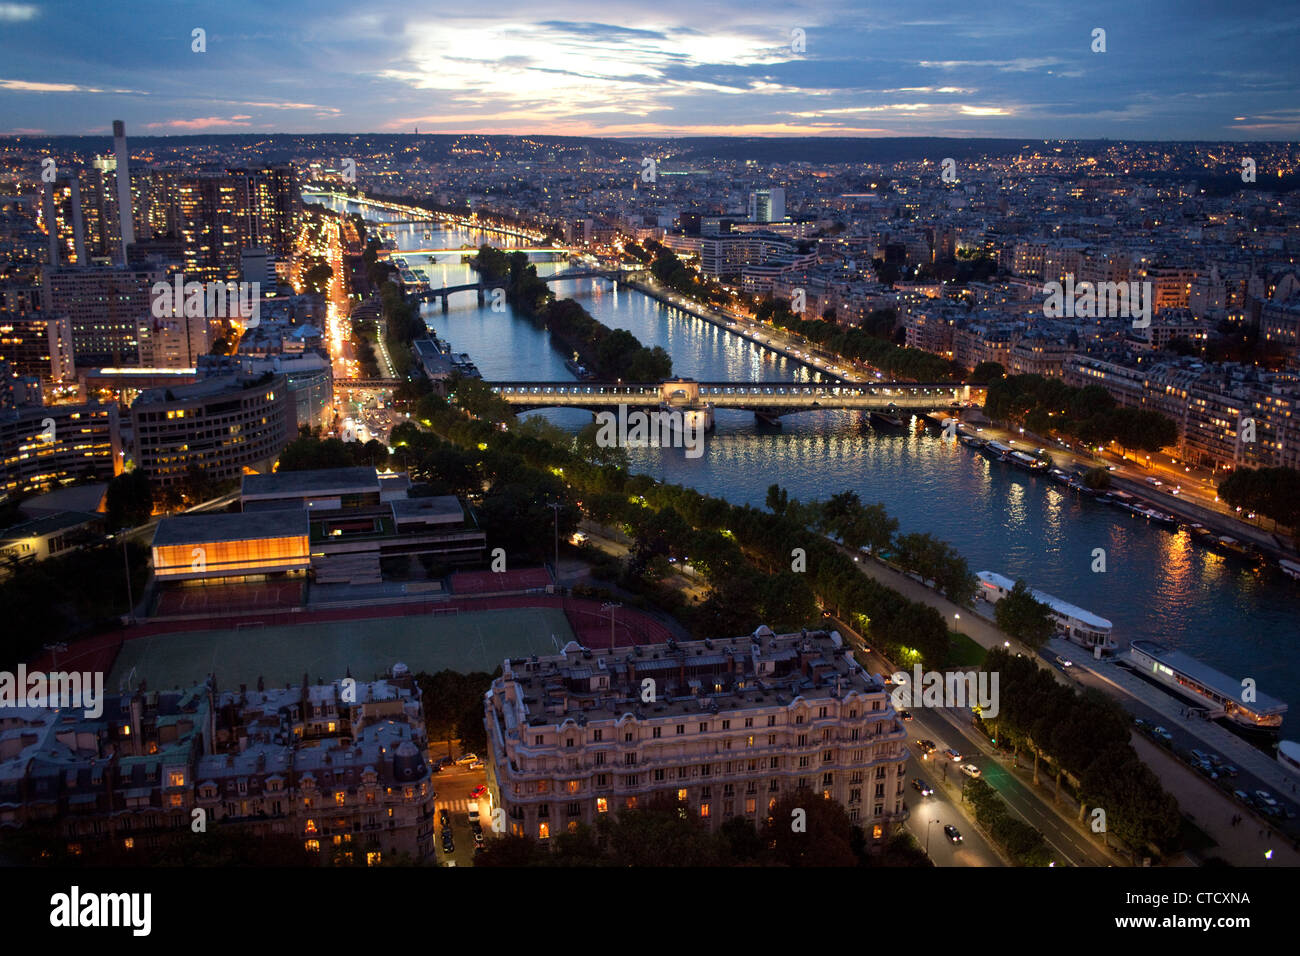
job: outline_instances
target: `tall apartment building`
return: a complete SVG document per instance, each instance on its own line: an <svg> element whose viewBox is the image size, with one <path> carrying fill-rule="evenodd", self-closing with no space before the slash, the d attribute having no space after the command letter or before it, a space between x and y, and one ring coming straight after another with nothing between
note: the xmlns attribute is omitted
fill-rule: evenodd
<svg viewBox="0 0 1300 956"><path fill-rule="evenodd" d="M136 360L138 322L151 314L152 290L155 283L166 281L164 271L154 268L101 267L97 268L47 267L43 272L45 312L54 317L67 317L70 322L74 360L83 367L98 364L128 364Z"/></svg>
<svg viewBox="0 0 1300 956"><path fill-rule="evenodd" d="M184 690L107 695L100 718L89 720L80 709L7 708L0 712L0 826L13 827L52 823L71 854L80 856L108 846L147 855L175 840L192 840L195 819L257 836L291 836L325 860L377 864L402 852L418 862L432 855L435 792L428 762L420 689L404 666L398 664L388 679L291 687L217 692L214 680Z"/></svg>
<svg viewBox="0 0 1300 956"><path fill-rule="evenodd" d="M740 275L745 266L757 265L779 258L787 262L799 258L798 248L794 243L772 234L759 232L700 237L700 261L702 272L711 277Z"/></svg>
<svg viewBox="0 0 1300 956"><path fill-rule="evenodd" d="M777 635L764 625L746 637L592 650L571 641L559 655L507 660L485 699L489 784L512 832L541 839L596 821L601 814L645 805L658 796L677 803L715 829L737 815L760 826L781 793L805 788L844 804L851 819L878 842L908 816L903 801L906 735L880 678L865 672L837 633L809 632Z"/></svg>
<svg viewBox="0 0 1300 956"><path fill-rule="evenodd" d="M143 391L131 407L132 453L136 466L144 469L156 483L165 486L183 482L190 467L200 468L213 482L237 479L247 471L267 471L296 433L296 413L285 376L268 373L257 376L226 375L202 379L192 384Z"/></svg>
<svg viewBox="0 0 1300 956"><path fill-rule="evenodd" d="M197 367L199 358L210 353L213 338L209 320L204 316L171 315L159 318L148 316L139 320L137 328L138 359L140 367L155 368L192 369Z"/></svg>

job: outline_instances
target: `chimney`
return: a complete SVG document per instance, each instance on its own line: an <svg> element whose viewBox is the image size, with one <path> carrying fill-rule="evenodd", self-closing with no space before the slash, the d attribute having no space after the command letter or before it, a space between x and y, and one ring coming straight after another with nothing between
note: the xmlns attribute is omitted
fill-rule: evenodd
<svg viewBox="0 0 1300 956"><path fill-rule="evenodd" d="M131 185L129 165L129 154L126 142L123 120L116 120L112 122L115 143L118 204L122 244L122 262L127 263L127 247L135 241L132 211Z"/></svg>

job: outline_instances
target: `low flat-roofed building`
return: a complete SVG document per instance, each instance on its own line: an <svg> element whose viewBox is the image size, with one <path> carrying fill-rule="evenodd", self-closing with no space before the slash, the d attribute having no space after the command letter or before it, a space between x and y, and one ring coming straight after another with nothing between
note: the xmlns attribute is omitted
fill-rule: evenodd
<svg viewBox="0 0 1300 956"><path fill-rule="evenodd" d="M161 580L212 579L306 570L311 564L308 544L309 516L305 510L281 510L268 512L195 515L164 518L160 520L152 542L154 575Z"/></svg>
<svg viewBox="0 0 1300 956"><path fill-rule="evenodd" d="M311 510L334 510L378 506L382 503L381 484L377 470L370 466L332 468L244 475L241 484L241 507L245 511L291 508L305 508Z"/></svg>
<svg viewBox="0 0 1300 956"><path fill-rule="evenodd" d="M104 514L66 511L44 515L0 531L0 558L21 561L39 561L79 548L91 541L102 541L104 526Z"/></svg>

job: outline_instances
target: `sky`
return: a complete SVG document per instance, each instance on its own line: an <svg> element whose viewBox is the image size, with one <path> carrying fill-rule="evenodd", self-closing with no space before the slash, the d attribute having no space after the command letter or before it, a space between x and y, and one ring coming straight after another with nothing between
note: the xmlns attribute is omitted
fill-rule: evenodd
<svg viewBox="0 0 1300 956"><path fill-rule="evenodd" d="M1300 140L1300 3L1234 0L1102 0L1086 4L1029 0L970 0L960 3L859 0L810 3L763 0L626 0L476 3L332 0L111 0L94 3L0 1L0 134L105 134L117 118L135 135L291 132L459 132L631 137L707 135L784 136L910 136L1251 140Z"/></svg>

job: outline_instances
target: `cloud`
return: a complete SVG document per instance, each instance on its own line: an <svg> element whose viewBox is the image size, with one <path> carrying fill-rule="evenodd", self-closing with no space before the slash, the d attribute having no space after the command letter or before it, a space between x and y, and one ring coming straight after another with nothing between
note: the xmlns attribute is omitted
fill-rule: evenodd
<svg viewBox="0 0 1300 956"><path fill-rule="evenodd" d="M22 22L29 21L35 18L39 12L38 8L31 4L9 3L0 3L0 22Z"/></svg>
<svg viewBox="0 0 1300 956"><path fill-rule="evenodd" d="M170 129L201 130L225 127L249 127L251 117L247 115L238 115L229 117L206 117L191 119L178 119L144 124L147 129Z"/></svg>

